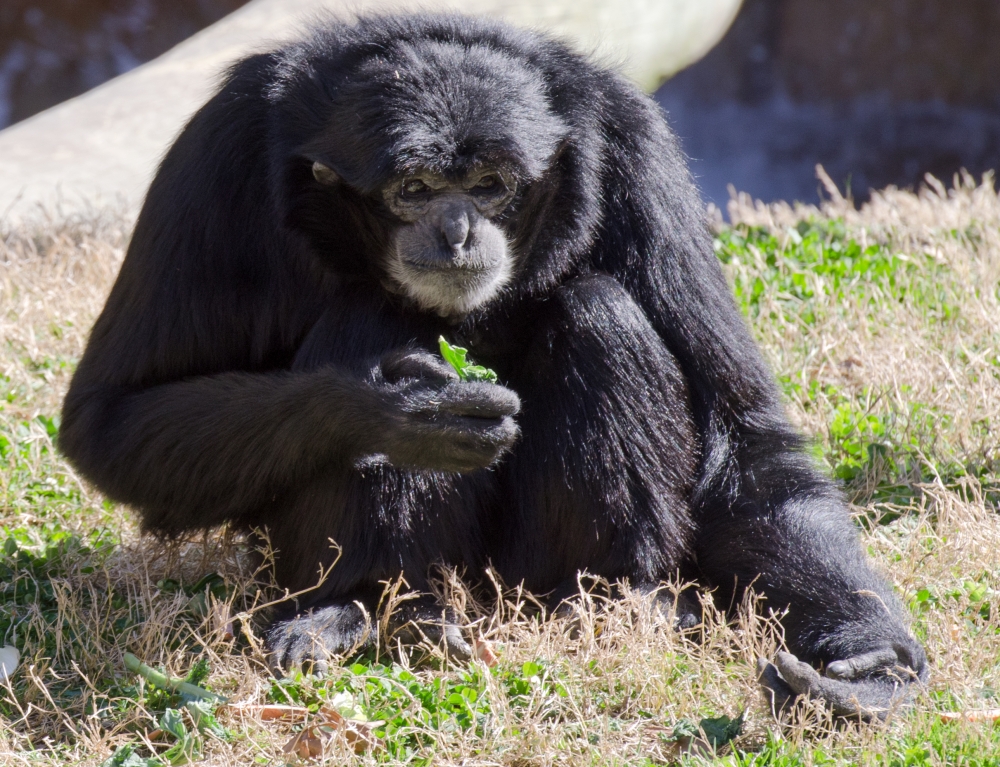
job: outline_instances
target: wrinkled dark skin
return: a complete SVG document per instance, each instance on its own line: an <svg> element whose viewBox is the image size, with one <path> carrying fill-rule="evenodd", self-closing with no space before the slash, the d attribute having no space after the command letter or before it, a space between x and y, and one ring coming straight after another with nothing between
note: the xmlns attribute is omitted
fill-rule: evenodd
<svg viewBox="0 0 1000 767"><path fill-rule="evenodd" d="M489 466L514 445L519 432L513 417L519 412L520 402L516 393L502 386L484 383L461 383L453 369L438 356L409 349L396 349L384 356L380 363L384 384L382 388L387 402L385 409L391 420L383 429L380 442L373 446L371 452L386 455L393 466L452 472L472 471Z"/></svg>
<svg viewBox="0 0 1000 767"><path fill-rule="evenodd" d="M914 693L914 682L927 682L928 670L923 650L914 642L894 648L884 648L830 663L822 674L810 665L802 662L788 652L778 652L773 663L761 658L757 666L758 679L764 688L766 701L776 715L786 712L800 697L821 699L837 718L884 719L907 703Z"/></svg>

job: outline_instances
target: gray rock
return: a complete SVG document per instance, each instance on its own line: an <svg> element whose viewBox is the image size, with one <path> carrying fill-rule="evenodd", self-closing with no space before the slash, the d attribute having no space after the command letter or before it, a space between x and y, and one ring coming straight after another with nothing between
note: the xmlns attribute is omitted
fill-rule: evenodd
<svg viewBox="0 0 1000 767"><path fill-rule="evenodd" d="M670 75L702 56L725 33L742 0L430 0L255 0L156 59L83 94L0 132L0 220L15 221L44 214L60 216L89 208L116 206L135 213L160 158L189 116L208 98L224 66L249 52L266 49L297 34L309 18L324 12L343 18L356 11L453 10L498 16L520 25L550 30L567 38L580 49L621 64L622 69L649 90Z"/></svg>

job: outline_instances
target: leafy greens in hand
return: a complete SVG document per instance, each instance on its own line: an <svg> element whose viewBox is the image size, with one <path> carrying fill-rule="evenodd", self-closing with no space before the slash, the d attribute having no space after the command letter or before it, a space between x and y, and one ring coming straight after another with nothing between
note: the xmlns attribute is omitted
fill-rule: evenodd
<svg viewBox="0 0 1000 767"><path fill-rule="evenodd" d="M492 370L483 366L474 364L467 360L467 349L449 344L442 335L439 339L439 346L441 355L452 367L462 381L497 383L497 374Z"/></svg>

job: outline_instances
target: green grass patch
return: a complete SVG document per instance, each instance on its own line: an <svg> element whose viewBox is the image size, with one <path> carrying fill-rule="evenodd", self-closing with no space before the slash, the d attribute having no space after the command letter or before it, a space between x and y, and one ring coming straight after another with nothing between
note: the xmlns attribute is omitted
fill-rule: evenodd
<svg viewBox="0 0 1000 767"><path fill-rule="evenodd" d="M732 268L734 290L739 305L752 321L793 321L811 326L857 302L871 311L871 320L877 322L879 306L886 302L908 302L920 308L937 321L947 322L957 320L961 311L958 296L948 277L948 270L928 254L902 254L881 243L863 244L852 238L841 220L815 220L801 222L780 232L764 228L739 226L721 230L715 241L715 250L722 263Z"/></svg>

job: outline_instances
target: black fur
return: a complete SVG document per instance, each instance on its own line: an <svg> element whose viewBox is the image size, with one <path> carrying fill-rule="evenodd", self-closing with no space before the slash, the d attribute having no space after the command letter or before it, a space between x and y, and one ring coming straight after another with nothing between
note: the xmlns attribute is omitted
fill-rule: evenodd
<svg viewBox="0 0 1000 767"><path fill-rule="evenodd" d="M304 658L301 623L319 624L326 649L341 651L364 634L358 623L379 580L403 574L417 590L425 586L428 567L441 561L477 572L490 561L504 578L537 591L565 590L580 570L649 588L679 572L693 573L728 606L751 584L784 618L788 647L802 661L818 666L891 647L889 655L838 694L768 667L761 678L778 695L819 694L842 712L853 693L862 707L885 707L898 696L885 667L898 662L923 677L927 664L887 583L869 568L838 492L812 468L787 420L773 380L733 301L712 249L703 209L673 136L655 104L617 74L596 66L553 41L493 22L450 16L413 16L324 24L304 41L236 63L219 91L192 119L165 158L146 199L124 264L66 397L60 444L77 467L111 497L137 507L146 529L168 534L230 522L269 529L280 585L295 590L311 586L339 543L343 555L323 585L299 605L313 612L278 624L271 641L285 662ZM416 168L457 176L479 162L502 168L517 181L516 197L497 221L509 240L514 277L500 295L461 318L444 319L414 306L387 286L383 266L395 222L379 195L388 181ZM459 383L434 353L439 334L469 347L473 359L498 371L502 385ZM327 166L342 183L320 184L311 175L314 161Z"/></svg>

